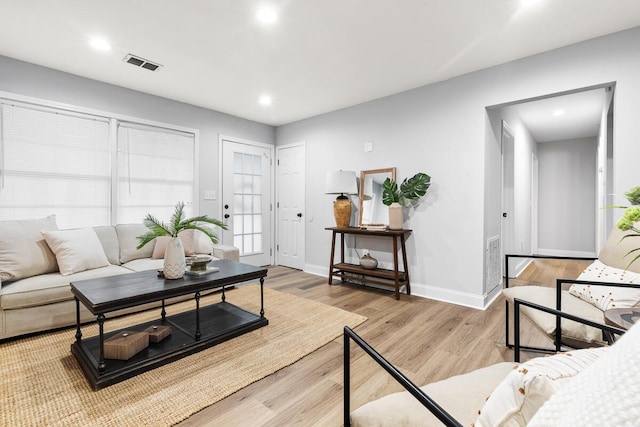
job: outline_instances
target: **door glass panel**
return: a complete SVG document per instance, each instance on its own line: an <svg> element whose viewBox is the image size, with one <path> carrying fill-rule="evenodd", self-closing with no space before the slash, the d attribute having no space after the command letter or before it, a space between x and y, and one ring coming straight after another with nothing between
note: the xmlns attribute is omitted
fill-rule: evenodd
<svg viewBox="0 0 640 427"><path fill-rule="evenodd" d="M240 250L240 255L262 252L262 209L261 205L262 199L261 195L262 183L262 156L250 154L234 153L234 226L233 230L234 236L234 243Z"/></svg>

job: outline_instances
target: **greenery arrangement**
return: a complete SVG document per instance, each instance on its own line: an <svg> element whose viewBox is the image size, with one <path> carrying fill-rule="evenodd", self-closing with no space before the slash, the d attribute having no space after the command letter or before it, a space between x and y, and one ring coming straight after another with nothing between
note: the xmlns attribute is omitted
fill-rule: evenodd
<svg viewBox="0 0 640 427"><path fill-rule="evenodd" d="M636 186L625 193L626 198L633 205L629 207L623 206L613 206L611 207L625 209L622 216L616 225L621 231L631 231L632 233L625 234L622 239L633 237L640 237L640 230L635 225L635 223L640 222L640 206L638 206L640 199L640 186ZM634 254L634 256L627 266L627 268L637 260L640 258L640 247L638 247L629 251L624 257Z"/></svg>
<svg viewBox="0 0 640 427"><path fill-rule="evenodd" d="M227 230L227 226L218 220L210 218L205 215L188 218L184 218L184 202L178 202L168 224L164 223L148 213L143 223L151 230L143 235L137 237L139 243L138 250L151 241L158 237L164 236L177 237L179 232L189 229L199 230L208 236L214 244L218 243L218 238L211 228L200 224L201 223L206 223L214 225L224 230Z"/></svg>
<svg viewBox="0 0 640 427"><path fill-rule="evenodd" d="M640 186L636 186L629 190L625 193L625 196L629 202L633 205L639 205L640 203Z"/></svg>
<svg viewBox="0 0 640 427"><path fill-rule="evenodd" d="M395 180L387 178L383 183L382 203L388 206L395 202L400 204L404 207L409 207L414 206L418 203L419 199L425 195L430 185L431 177L424 173L418 173L410 178L405 178L399 186Z"/></svg>

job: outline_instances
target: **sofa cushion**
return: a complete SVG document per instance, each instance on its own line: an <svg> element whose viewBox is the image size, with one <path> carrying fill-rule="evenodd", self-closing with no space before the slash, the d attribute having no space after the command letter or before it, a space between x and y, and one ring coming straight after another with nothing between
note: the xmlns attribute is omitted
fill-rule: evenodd
<svg viewBox="0 0 640 427"><path fill-rule="evenodd" d="M7 310L38 306L73 299L70 286L70 282L114 275L131 273L131 270L119 266L107 265L109 266L84 271L63 277L60 273L51 273L39 275L27 278L8 284L4 284L0 290L0 309Z"/></svg>
<svg viewBox="0 0 640 427"><path fill-rule="evenodd" d="M120 224L116 225L116 231L120 248L120 263L125 263L135 259L146 258L150 258L152 255L155 243L153 240L140 249L136 249L139 243L137 237L146 233L150 230L143 224L139 224Z"/></svg>
<svg viewBox="0 0 640 427"><path fill-rule="evenodd" d="M40 219L18 220L0 221L0 281L7 282L50 272L54 272L58 269L55 256L45 241L40 231L58 229L54 215Z"/></svg>
<svg viewBox="0 0 640 427"><path fill-rule="evenodd" d="M164 259L142 258L140 259L136 259L123 264L121 266L135 272L141 271L152 270L159 270L163 269Z"/></svg>
<svg viewBox="0 0 640 427"><path fill-rule="evenodd" d="M482 407L486 397L508 374L516 364L511 362L502 362L461 375L451 377L445 380L432 383L420 388L463 425L471 425L477 417L477 409ZM351 413L351 427L414 426L427 426L442 425L439 421L408 392L399 392L382 397L376 400L365 404Z"/></svg>
<svg viewBox="0 0 640 427"><path fill-rule="evenodd" d="M561 353L548 357L537 357L515 367L491 393L481 410L478 418L475 423L476 427L526 426L533 416L550 397L572 378L600 357L608 348L591 348Z"/></svg>
<svg viewBox="0 0 640 427"><path fill-rule="evenodd" d="M562 343L572 347L586 347L604 344L601 330L563 318L561 324L562 332ZM515 286L503 289L502 293L512 305L515 298L531 302L554 309L556 308L556 289L552 288L530 285L532 286ZM600 323L604 323L604 313L596 307L562 290L562 311L590 320ZM554 340L556 316L521 305L521 314L531 319L533 324L542 332Z"/></svg>
<svg viewBox="0 0 640 427"><path fill-rule="evenodd" d="M608 239L597 258L605 265L623 270L627 269L640 274L640 260L630 265L629 262L633 259L635 255L626 256L629 251L640 247L640 238L634 237L622 238L627 234L633 234L633 231L623 231L614 226L610 234Z"/></svg>
<svg viewBox="0 0 640 427"><path fill-rule="evenodd" d="M597 307L603 311L612 308L630 308L636 305L640 302L640 288L632 288L624 286L620 286L612 287L608 286L588 285L572 284L568 291L573 295ZM609 282L622 285L629 284L640 284L640 273L636 273L628 270L624 270L608 266L596 259L591 265L584 270L577 280Z"/></svg>
<svg viewBox="0 0 640 427"><path fill-rule="evenodd" d="M106 256L110 264L116 265L120 265L120 249L116 230L114 226L97 226L93 228L101 243Z"/></svg>
<svg viewBox="0 0 640 427"><path fill-rule="evenodd" d="M638 379L640 378L640 325L635 324L604 354L556 393L543 405L530 422L530 427L569 426L637 426L640 415L640 388Z"/></svg>
<svg viewBox="0 0 640 427"><path fill-rule="evenodd" d="M79 272L109 265L109 262L105 254L102 246L95 232L92 228L84 228L82 229L77 229L50 231L43 231L42 233L49 246L56 256L57 261L60 273L64 276Z"/></svg>

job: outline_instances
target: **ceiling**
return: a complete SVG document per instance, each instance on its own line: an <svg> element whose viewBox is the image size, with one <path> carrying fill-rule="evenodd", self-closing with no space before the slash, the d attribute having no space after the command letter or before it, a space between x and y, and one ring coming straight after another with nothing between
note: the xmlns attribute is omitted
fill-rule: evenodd
<svg viewBox="0 0 640 427"><path fill-rule="evenodd" d="M605 88L599 88L558 96L553 96L543 99L515 104L506 108L511 109L522 121L531 134L537 143L592 137L599 135L603 110L606 104Z"/></svg>
<svg viewBox="0 0 640 427"><path fill-rule="evenodd" d="M0 0L0 54L51 68L272 125L279 125L335 110L538 53L640 25L640 1L634 0L539 0L536 4L525 6L518 0L192 0L186 2L163 0L145 1L137 0ZM122 59L130 53L162 65L159 71L153 72L127 64ZM269 25L257 22L255 12L266 3L279 15L276 22ZM87 43L91 36L102 36L111 42L112 50L105 52L92 50ZM259 105L258 98L269 94L273 102L268 106Z"/></svg>

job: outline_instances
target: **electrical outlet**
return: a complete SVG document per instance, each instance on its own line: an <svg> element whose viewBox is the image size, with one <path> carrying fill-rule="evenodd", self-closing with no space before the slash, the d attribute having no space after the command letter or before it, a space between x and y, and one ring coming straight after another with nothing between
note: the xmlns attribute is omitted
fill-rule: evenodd
<svg viewBox="0 0 640 427"><path fill-rule="evenodd" d="M373 150L373 142L369 141L364 143L364 152L372 152Z"/></svg>

